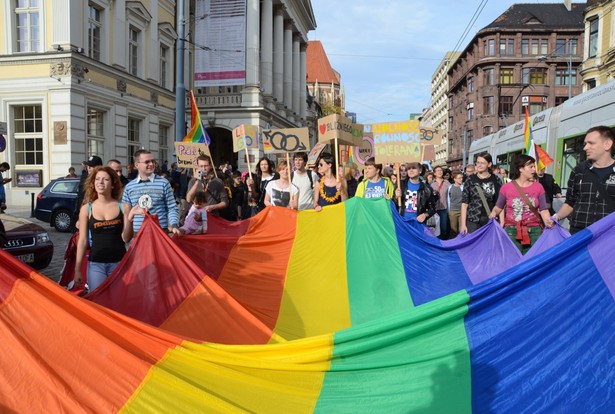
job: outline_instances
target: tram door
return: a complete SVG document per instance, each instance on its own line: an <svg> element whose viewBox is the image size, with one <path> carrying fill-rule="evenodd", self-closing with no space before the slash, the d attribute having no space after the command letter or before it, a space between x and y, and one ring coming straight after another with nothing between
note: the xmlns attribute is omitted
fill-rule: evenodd
<svg viewBox="0 0 615 414"><path fill-rule="evenodd" d="M586 155L583 150L585 134L579 136L566 139L563 142L564 147L563 152L562 162L560 182L562 189L567 186L568 180L573 169L581 162L586 161Z"/></svg>

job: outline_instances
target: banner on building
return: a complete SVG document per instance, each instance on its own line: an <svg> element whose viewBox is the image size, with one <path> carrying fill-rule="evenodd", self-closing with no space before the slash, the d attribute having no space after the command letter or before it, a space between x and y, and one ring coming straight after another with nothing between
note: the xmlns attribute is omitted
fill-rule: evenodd
<svg viewBox="0 0 615 414"><path fill-rule="evenodd" d="M337 138L338 144L343 145L357 146L361 143L363 134L363 125L359 124L353 124L349 118L336 114L335 114L334 114L318 119L318 142L323 142L328 143Z"/></svg>
<svg viewBox="0 0 615 414"><path fill-rule="evenodd" d="M434 142L440 142L440 134L432 128L421 126L418 120L410 120L406 121L402 121L372 124L372 130L376 162L380 163L413 162L423 162L425 145L433 145Z"/></svg>
<svg viewBox="0 0 615 414"><path fill-rule="evenodd" d="M245 85L246 73L246 0L196 0L195 34L195 76L194 83L195 87Z"/></svg>
<svg viewBox="0 0 615 414"><path fill-rule="evenodd" d="M238 152L244 149L258 149L260 144L258 133L258 127L253 125L246 125L242 124L233 130L233 151Z"/></svg>
<svg viewBox="0 0 615 414"><path fill-rule="evenodd" d="M291 128L289 129L263 130L261 138L263 143L263 149L266 154L277 153L282 153L309 152L310 148L309 139L309 132L308 128Z"/></svg>
<svg viewBox="0 0 615 414"><path fill-rule="evenodd" d="M174 142L177 162L179 168L196 168L196 158L201 155L207 155L211 157L208 145L203 143L183 142Z"/></svg>

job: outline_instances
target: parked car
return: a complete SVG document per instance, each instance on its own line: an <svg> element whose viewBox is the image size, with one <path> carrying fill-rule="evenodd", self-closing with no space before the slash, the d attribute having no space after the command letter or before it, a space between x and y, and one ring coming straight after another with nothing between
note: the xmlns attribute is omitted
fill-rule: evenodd
<svg viewBox="0 0 615 414"><path fill-rule="evenodd" d="M34 213L37 219L48 223L59 232L68 232L72 229L73 223L73 214L75 208L80 178L59 178L51 181L37 197L37 201Z"/></svg>
<svg viewBox="0 0 615 414"><path fill-rule="evenodd" d="M53 258L54 246L46 230L40 226L25 219L14 217L3 213L0 217L6 231L6 241L4 244L3 249L23 262L28 264L35 269L40 270L48 266Z"/></svg>

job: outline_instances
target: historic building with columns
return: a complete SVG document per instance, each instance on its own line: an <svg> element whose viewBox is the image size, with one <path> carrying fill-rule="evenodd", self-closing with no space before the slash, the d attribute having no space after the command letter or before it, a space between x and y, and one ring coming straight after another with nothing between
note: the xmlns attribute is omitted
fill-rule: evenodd
<svg viewBox="0 0 615 414"><path fill-rule="evenodd" d="M12 168L3 175L14 180L5 186L8 207L30 205L31 195L39 192L52 179L65 176L71 166L81 173L81 163L94 154L105 160L118 159L124 165L132 161L132 154L139 148L149 149L161 160L172 160L175 123L175 98L174 89L176 0L151 0L147 1L101 0L78 1L64 0L5 0L0 5L0 20L4 26L0 34L0 121L5 129L6 149L0 153L0 161L7 161Z"/></svg>
<svg viewBox="0 0 615 414"><path fill-rule="evenodd" d="M306 85L306 53L308 32L317 28L310 0L246 0L245 33L245 85L225 85L222 80L219 85L193 86L195 97L211 141L210 149L215 162L229 161L243 171L247 168L244 155L233 154L231 136L232 130L242 124L258 125L261 129L296 128L307 126L308 112L308 97ZM256 161L262 154L262 150L251 150L250 159ZM206 44L207 40L196 38L192 51L197 54L200 41ZM312 143L316 140L315 131L311 131ZM223 7L233 7L233 2L229 2ZM193 16L192 21L198 21L199 16ZM195 13L198 8L193 7L191 12Z"/></svg>

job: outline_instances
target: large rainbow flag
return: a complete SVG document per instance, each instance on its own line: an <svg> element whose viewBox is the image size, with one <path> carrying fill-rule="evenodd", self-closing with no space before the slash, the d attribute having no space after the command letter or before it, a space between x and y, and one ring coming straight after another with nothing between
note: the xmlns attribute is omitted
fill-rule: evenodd
<svg viewBox="0 0 615 414"><path fill-rule="evenodd" d="M217 233L224 224L212 220L211 234L168 240L149 216L119 270L87 299L75 297L5 253L0 251L0 378L0 412L312 412L475 413L562 412L615 413L614 383L615 327L615 264L608 256L615 242L615 214L552 246L547 243L531 257L502 257L510 253L499 228L493 224L470 236L443 243L400 219L386 200L353 199L318 213L269 208L248 222L235 224L227 236Z"/></svg>

